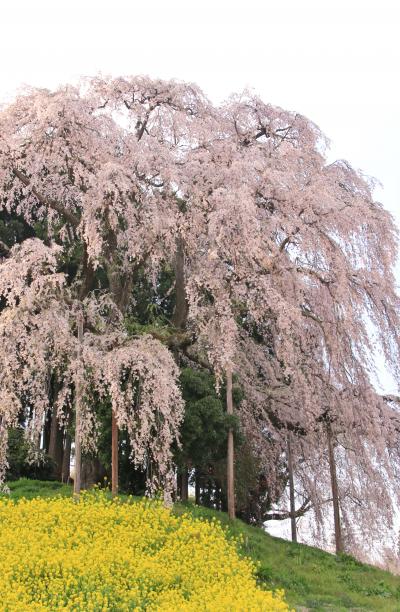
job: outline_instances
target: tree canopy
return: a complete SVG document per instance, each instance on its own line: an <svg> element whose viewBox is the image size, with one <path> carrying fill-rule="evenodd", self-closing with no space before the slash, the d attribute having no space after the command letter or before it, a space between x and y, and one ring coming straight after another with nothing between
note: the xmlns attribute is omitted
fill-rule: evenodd
<svg viewBox="0 0 400 612"><path fill-rule="evenodd" d="M345 474L350 474L348 499L354 499L362 481L376 504L389 474L397 479L399 418L396 409L377 394L371 382L377 345L394 375L399 380L399 304L393 272L399 238L392 217L372 196L373 183L343 160L326 163L326 139L312 120L266 103L250 92L235 95L216 107L196 85L138 77L116 78L95 77L54 91L30 89L0 110L0 220L14 219L1 244L0 476L4 475L6 432L24 412L31 440L37 439L49 406L49 379L56 374L60 384L54 404L60 423L64 423L77 398L82 397L79 435L84 445L96 444L96 412L93 394L108 398L117 427L127 429L136 465L155 466L153 486L171 481L172 444L176 441L185 410L177 378L182 365L207 370L215 374L218 388L228 371L234 370L244 395L236 408L245 437L262 468L281 490L281 469L270 469L286 449L288 431L292 433L297 475L320 516L321 498L313 478L327 453L326 437L328 429ZM149 309L163 311L163 326L142 321ZM78 320L84 321L81 341L78 332Z"/></svg>

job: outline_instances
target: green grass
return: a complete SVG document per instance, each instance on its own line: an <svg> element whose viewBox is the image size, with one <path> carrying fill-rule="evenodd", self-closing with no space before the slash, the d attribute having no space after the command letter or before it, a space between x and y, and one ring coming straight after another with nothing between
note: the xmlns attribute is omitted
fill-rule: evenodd
<svg viewBox="0 0 400 612"><path fill-rule="evenodd" d="M57 495L60 495L64 497L72 495L72 486L55 481L43 481L33 480L25 478L18 479L20 480L8 482L7 485L10 490L10 494L6 496L16 500L22 498L31 499L39 496L42 497L53 497Z"/></svg>
<svg viewBox="0 0 400 612"><path fill-rule="evenodd" d="M400 578L377 568L360 563L348 555L335 556L312 547L292 543L269 535L259 528L249 526L238 520L230 522L225 514L190 504L176 504L173 511L178 515L188 511L194 516L210 520L215 517L224 525L232 536L244 538L241 547L243 553L259 563L258 574L259 582L267 588L284 588L288 603L296 610L308 609L337 611L346 610L381 610L387 612L400 611ZM23 497L30 498L38 496L71 495L72 491L70 486L54 482L45 482L23 479L9 483L12 498L17 499Z"/></svg>

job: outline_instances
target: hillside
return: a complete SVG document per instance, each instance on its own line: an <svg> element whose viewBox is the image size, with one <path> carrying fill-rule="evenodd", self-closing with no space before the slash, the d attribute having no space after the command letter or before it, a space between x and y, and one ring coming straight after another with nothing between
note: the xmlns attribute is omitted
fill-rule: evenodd
<svg viewBox="0 0 400 612"><path fill-rule="evenodd" d="M270 536L258 528L249 526L238 520L228 525L228 520L225 514L189 504L185 506L178 504L174 508L174 513L178 515L186 511L196 517L219 520L234 537L242 536L241 551L259 564L258 575L260 582L268 589L284 588L287 602L297 610L384 610L388 612L400 610L400 578L378 569L358 562L350 556L345 555L337 557L314 548L299 544L295 544ZM68 497L71 493L71 487L55 482L44 482L23 479L9 484L12 498L62 495Z"/></svg>

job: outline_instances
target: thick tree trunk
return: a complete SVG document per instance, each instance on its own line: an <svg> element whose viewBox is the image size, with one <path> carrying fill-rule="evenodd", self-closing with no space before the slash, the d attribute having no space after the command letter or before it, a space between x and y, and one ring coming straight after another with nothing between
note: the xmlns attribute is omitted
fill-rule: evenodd
<svg viewBox="0 0 400 612"><path fill-rule="evenodd" d="M292 541L297 542L297 538L295 500L294 480L293 465L292 451L291 444L291 434L289 431L287 440L288 460L289 488L290 496L290 508L291 530L291 535Z"/></svg>
<svg viewBox="0 0 400 612"><path fill-rule="evenodd" d="M232 429L230 428L228 432L227 457L227 495L228 515L231 520L235 518L235 502L234 479L234 442ZM233 414L232 378L232 371L230 367L228 367L226 372L227 382L227 414Z"/></svg>
<svg viewBox="0 0 400 612"><path fill-rule="evenodd" d="M114 411L112 409L112 480L112 495L115 496L118 494L118 427L117 422Z"/></svg>
<svg viewBox="0 0 400 612"><path fill-rule="evenodd" d="M80 496L81 486L81 442L80 437L81 417L81 413L82 391L79 376L75 386L75 468L74 489L74 493L76 496ZM82 348L81 347L83 339L83 316L80 312L77 318L78 338L78 358L80 361ZM80 363L78 367L82 367Z"/></svg>
<svg viewBox="0 0 400 612"><path fill-rule="evenodd" d="M331 424L327 423L327 439L328 445L329 463L331 479L332 495L334 518L335 542L336 550L336 554L343 552L343 542L341 528L339 501L339 493L337 479L336 465L333 445Z"/></svg>
<svg viewBox="0 0 400 612"><path fill-rule="evenodd" d="M88 489L102 482L106 473L105 468L97 457L84 456L82 459L81 472L81 489Z"/></svg>

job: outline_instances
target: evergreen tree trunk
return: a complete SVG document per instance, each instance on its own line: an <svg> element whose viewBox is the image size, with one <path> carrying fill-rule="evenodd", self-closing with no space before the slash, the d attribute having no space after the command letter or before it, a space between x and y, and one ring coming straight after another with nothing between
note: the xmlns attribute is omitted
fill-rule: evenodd
<svg viewBox="0 0 400 612"><path fill-rule="evenodd" d="M117 422L114 411L112 409L112 476L111 480L112 490L112 496L116 496L118 493L118 427Z"/></svg>
<svg viewBox="0 0 400 612"><path fill-rule="evenodd" d="M195 503L196 505L200 505L200 472L198 468L196 468L195 473Z"/></svg>
<svg viewBox="0 0 400 612"><path fill-rule="evenodd" d="M177 498L180 499L181 499L182 493L182 475L178 470L176 478L176 488Z"/></svg>
<svg viewBox="0 0 400 612"><path fill-rule="evenodd" d="M295 496L294 483L293 462L291 444L291 434L289 431L287 440L288 460L289 488L290 496L290 508L291 530L291 537L293 542L297 542L297 531L296 527L295 506Z"/></svg>
<svg viewBox="0 0 400 612"><path fill-rule="evenodd" d="M227 459L227 494L228 516L232 521L235 517L235 502L234 479L234 446L233 431L231 427L228 432ZM227 414L233 414L232 380L232 371L230 367L228 367L226 372L227 382L227 403Z"/></svg>
<svg viewBox="0 0 400 612"><path fill-rule="evenodd" d="M75 388L75 467L74 490L74 495L79 496L81 489L81 442L80 438L81 416L82 388L78 377ZM81 347L83 339L83 317L82 313L79 313L77 318L78 338L78 345L79 359L81 356Z"/></svg>
<svg viewBox="0 0 400 612"><path fill-rule="evenodd" d="M343 552L343 542L341 530L341 526L339 502L339 493L337 479L336 464L334 455L334 451L332 439L332 432L331 425L328 421L327 428L327 436L330 472L331 478L332 496L334 516L335 543L336 549L336 554Z"/></svg>
<svg viewBox="0 0 400 612"><path fill-rule="evenodd" d="M67 432L65 433L64 448L62 466L62 479L61 477L63 483L68 483L70 478L70 469L71 451L71 447L72 439L70 434Z"/></svg>
<svg viewBox="0 0 400 612"><path fill-rule="evenodd" d="M51 430L52 417L51 413L51 409L47 410L47 411L45 415L45 419L43 428L43 432L42 447L43 451L47 454L49 453L49 449ZM40 435L39 437L39 447L40 445Z"/></svg>
<svg viewBox="0 0 400 612"><path fill-rule="evenodd" d="M181 501L183 502L187 502L188 500L188 472L186 464L181 475Z"/></svg>
<svg viewBox="0 0 400 612"><path fill-rule="evenodd" d="M55 407L53 401L53 411L51 423L49 449L48 453L54 464L53 475L57 480L61 480L62 471L63 453L63 428L60 428L59 423L57 417L57 411Z"/></svg>

